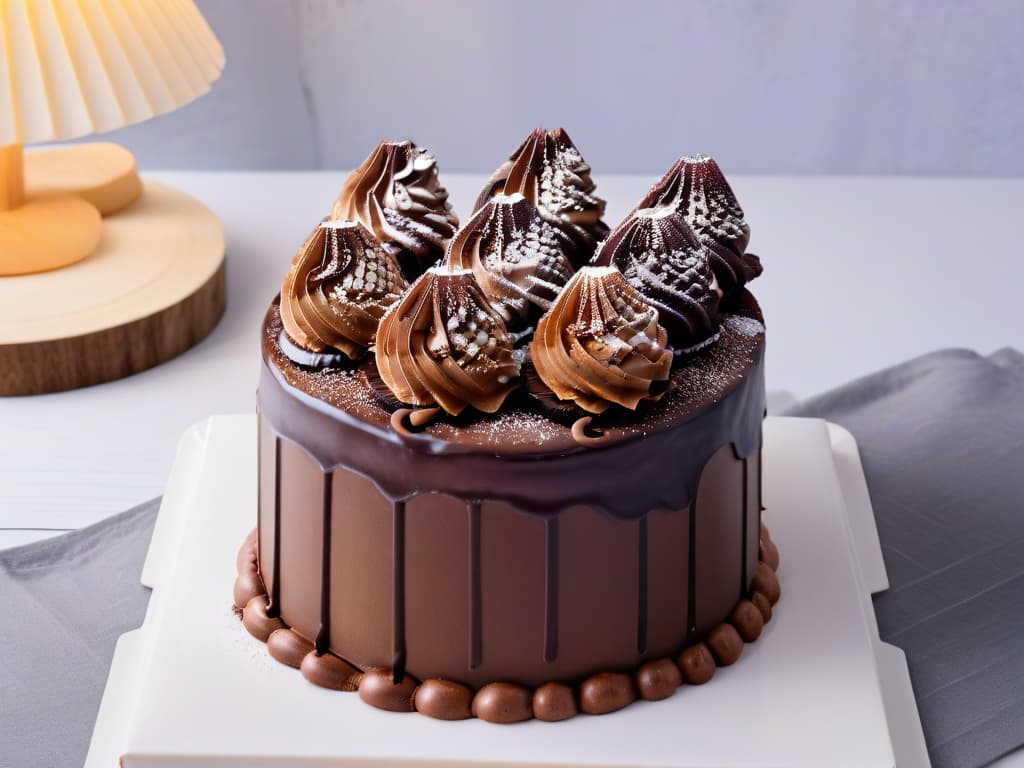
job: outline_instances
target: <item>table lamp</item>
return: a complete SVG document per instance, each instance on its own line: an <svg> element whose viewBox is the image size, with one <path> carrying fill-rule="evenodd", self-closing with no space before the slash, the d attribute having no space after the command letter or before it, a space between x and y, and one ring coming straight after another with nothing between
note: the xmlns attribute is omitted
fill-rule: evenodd
<svg viewBox="0 0 1024 768"><path fill-rule="evenodd" d="M138 178L133 156L123 148L110 143L73 145L23 152L23 144L69 139L137 123L170 111L208 92L225 67L222 47L192 0L0 0L0 395L46 392L93 384L134 373L180 353L209 334L224 309L224 236L218 220L202 204L177 190Z"/></svg>

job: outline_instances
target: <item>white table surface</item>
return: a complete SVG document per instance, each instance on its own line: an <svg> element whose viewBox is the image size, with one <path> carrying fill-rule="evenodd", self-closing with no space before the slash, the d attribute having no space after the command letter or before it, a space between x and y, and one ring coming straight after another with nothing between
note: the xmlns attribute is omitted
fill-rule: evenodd
<svg viewBox="0 0 1024 768"><path fill-rule="evenodd" d="M767 272L752 286L766 313L769 330L767 372L769 388L805 397L891 364L942 347L963 346L987 353L1005 345L1024 347L1024 315L1013 291L1024 287L1024 261L1017 252L1016 226L1024 200L1024 179L983 180L935 178L736 177L731 180L752 225L751 249L762 257ZM346 174L339 172L311 173L152 173L151 177L177 186L205 201L223 219L228 239L228 306L226 316L209 338L191 351L159 367L124 380L77 391L25 398L0 398L0 549L88 524L162 493L179 436L189 425L212 414L253 412L258 368L258 334L261 318L300 242L329 207ZM607 221L617 223L652 182L647 177L597 176L598 190L609 200ZM458 212L464 217L485 177L443 174Z"/></svg>

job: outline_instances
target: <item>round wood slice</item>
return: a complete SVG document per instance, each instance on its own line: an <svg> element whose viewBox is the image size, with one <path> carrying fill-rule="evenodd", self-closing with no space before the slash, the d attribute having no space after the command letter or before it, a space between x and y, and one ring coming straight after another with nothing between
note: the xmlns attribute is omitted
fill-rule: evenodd
<svg viewBox="0 0 1024 768"><path fill-rule="evenodd" d="M188 350L209 334L223 314L226 300L223 228L216 216L199 201L168 186L146 180L141 198L127 209L105 220L102 240L95 254L76 264L53 272L0 278L0 395L23 395L60 391L115 380L152 367Z"/></svg>

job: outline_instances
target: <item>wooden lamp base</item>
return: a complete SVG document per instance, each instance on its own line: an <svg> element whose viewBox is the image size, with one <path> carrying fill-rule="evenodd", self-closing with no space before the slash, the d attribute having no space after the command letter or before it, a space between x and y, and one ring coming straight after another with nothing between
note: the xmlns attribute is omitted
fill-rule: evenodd
<svg viewBox="0 0 1024 768"><path fill-rule="evenodd" d="M121 378L159 364L189 349L210 333L224 312L226 298L223 230L216 216L196 199L165 185L146 180L141 197L128 208L103 222L100 244L90 257L56 271L0 277L0 395L26 395L66 390Z"/></svg>

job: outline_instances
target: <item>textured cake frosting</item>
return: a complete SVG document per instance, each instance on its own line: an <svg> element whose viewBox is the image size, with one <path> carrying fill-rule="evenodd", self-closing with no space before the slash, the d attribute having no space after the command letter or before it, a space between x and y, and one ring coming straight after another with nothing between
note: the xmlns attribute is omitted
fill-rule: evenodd
<svg viewBox="0 0 1024 768"><path fill-rule="evenodd" d="M593 252L607 232L588 168L563 131L537 131L495 176L466 225L457 233L431 158L409 144L383 144L347 183L333 216L304 243L264 321L260 386L258 527L240 552L233 599L249 632L267 643L269 654L321 687L354 692L374 707L450 720L478 717L496 724L614 712L636 700L666 699L681 685L702 685L760 635L780 595L777 550L761 520L761 424L765 406L763 317L744 284L760 264L744 252L749 231L716 165L679 166L675 193L672 174ZM427 264L449 242L441 264Z"/></svg>
<svg viewBox="0 0 1024 768"><path fill-rule="evenodd" d="M468 404L483 412L495 412L517 385L520 366L513 353L511 340L502 319L490 305L470 270L454 270L441 266L430 269L412 285L407 293L385 313L380 322L376 350L377 367L384 382L400 402L420 406L439 406L451 415L459 414Z"/></svg>
<svg viewBox="0 0 1024 768"><path fill-rule="evenodd" d="M670 206L659 208L646 208L635 211L604 241L592 264L617 267L626 278L660 313L660 320L668 332L670 342L676 350L690 349L712 338L717 331L719 305L722 294L711 266L712 254L687 224L681 212Z"/></svg>
<svg viewBox="0 0 1024 768"><path fill-rule="evenodd" d="M392 256L358 222L329 222L317 228L297 254L283 284L281 294L281 315L287 335L300 347L317 353L330 348L339 350L352 359L360 358L374 342L378 323L387 307L397 301L408 285Z"/></svg>
<svg viewBox="0 0 1024 768"><path fill-rule="evenodd" d="M658 323L658 311L646 302L615 267L584 267L572 279L551 308L539 322L531 348L531 359L540 377L559 399L572 401L588 412L601 413L614 403L634 410L642 399L658 399L664 391L671 367L673 353L666 348L667 334Z"/></svg>
<svg viewBox="0 0 1024 768"><path fill-rule="evenodd" d="M448 200L448 193L439 180L436 159L425 150L408 141L398 142L383 141L348 178L332 208L329 218L339 221L360 221L396 259L407 279L413 280L441 258L448 242L458 225L458 219Z"/></svg>
<svg viewBox="0 0 1024 768"><path fill-rule="evenodd" d="M602 219L606 202L594 194L596 186L591 177L590 168L564 129L548 131L538 127L505 163L490 178L476 201L475 209L481 208L488 199L496 194L521 194L550 221L565 230L575 242L575 251L568 256L577 268L590 259L598 242L608 235L609 229Z"/></svg>
<svg viewBox="0 0 1024 768"><path fill-rule="evenodd" d="M574 271L568 257L574 247L570 238L563 230L545 220L523 195L517 193L512 195L499 195L487 201L459 231L450 243L445 262L450 268L472 270L493 306L511 327L523 328L549 307Z"/></svg>
<svg viewBox="0 0 1024 768"><path fill-rule="evenodd" d="M726 294L731 294L762 273L762 267L758 258L745 252L750 236L750 230L741 207L716 161L703 155L681 157L650 190L635 209L669 207L682 213L688 225L710 250L712 266L721 287Z"/></svg>

